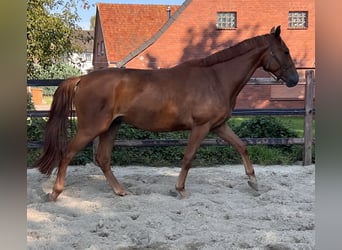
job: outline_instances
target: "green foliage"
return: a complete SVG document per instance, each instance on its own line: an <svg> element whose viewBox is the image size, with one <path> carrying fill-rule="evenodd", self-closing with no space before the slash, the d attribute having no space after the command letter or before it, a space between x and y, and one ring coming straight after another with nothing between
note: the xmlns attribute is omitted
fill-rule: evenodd
<svg viewBox="0 0 342 250"><path fill-rule="evenodd" d="M27 120L27 141L43 141L44 137L44 127L45 129L47 119L39 117L28 117ZM83 165L88 162L92 161L92 148L86 148L78 153L72 160L70 164L73 165ZM42 153L42 149L41 148L37 149L28 149L27 166L31 168L38 159ZM75 120L70 120L70 125L68 128L68 138L71 138L75 133L77 124Z"/></svg>
<svg viewBox="0 0 342 250"><path fill-rule="evenodd" d="M138 165L161 166L180 166L185 147L175 146L167 147L115 147L112 153L111 165ZM243 137L295 137L291 129L285 126L281 119L270 117L256 117L248 119L232 119L229 123L239 135L243 135ZM252 145L248 147L249 156L254 164L268 165L273 164L293 164L294 162L301 161L303 156L303 145L278 146ZM229 164L241 164L242 161L240 156L233 147L227 146L201 146L199 149L193 162L193 166L205 166ZM140 130L123 123L118 132L117 139L188 139L189 131L182 131L166 133L156 133ZM28 129L29 139L34 140L41 140L42 134L38 131L42 129L45 120L28 121ZM88 147L77 154L70 164L74 165L83 165L92 160L92 148ZM76 121L73 121L73 125L69 128L69 136L75 133L76 127ZM34 154L29 152L29 162L33 162L32 157L37 159L38 153ZM207 137L216 138L213 133Z"/></svg>
<svg viewBox="0 0 342 250"><path fill-rule="evenodd" d="M31 117L33 118L28 117L30 118L27 118L27 140L30 141L42 141L43 137L43 133L46 122L45 119L41 118ZM41 149L28 149L27 166L30 168L39 157L42 151Z"/></svg>
<svg viewBox="0 0 342 250"><path fill-rule="evenodd" d="M46 122L47 121L43 118L37 117L30 117L28 118L27 119L27 139L31 141L38 141L43 139L43 133Z"/></svg>
<svg viewBox="0 0 342 250"><path fill-rule="evenodd" d="M66 63L55 63L57 64L50 65L46 67L45 68L39 65L36 66L35 69L34 75L35 79L65 79L74 76L78 76L82 74L82 71L78 68L70 64Z"/></svg>
<svg viewBox="0 0 342 250"><path fill-rule="evenodd" d="M270 116L257 116L253 118L243 121L237 128L237 134L239 137L262 138L281 138L294 137L298 137L297 133L286 126L278 117Z"/></svg>
<svg viewBox="0 0 342 250"><path fill-rule="evenodd" d="M278 117L270 116L257 116L250 119L244 121L236 128L237 134L240 138L294 138L299 137L296 131L292 129L290 129L288 125L283 121L285 120ZM272 145L268 146L265 146L265 151L272 150L282 150L284 154L293 154L293 151L297 150L294 145Z"/></svg>
<svg viewBox="0 0 342 250"><path fill-rule="evenodd" d="M148 148L116 147L112 155L112 164L117 165L127 165L131 164L146 165L170 165L174 166L180 164L184 151L184 147L154 147ZM257 116L249 119L231 119L228 123L231 128L241 137L250 137L259 138L266 137L275 138L298 137L296 133L286 126L281 119L274 117L261 117ZM292 145L268 146L260 145L248 146L249 154L253 163L266 165L275 164L289 164L297 161L302 160L302 145ZM202 146L199 149L194 160L193 165L209 165L232 164L240 164L242 161L240 156L233 147L222 146ZM123 125L120 129L118 135L118 139L187 139L190 132L155 133L138 130L128 125ZM209 133L208 138L216 138L216 135Z"/></svg>
<svg viewBox="0 0 342 250"><path fill-rule="evenodd" d="M25 109L30 110L35 110L34 104L32 98L32 94L28 92L27 95L27 108Z"/></svg>
<svg viewBox="0 0 342 250"><path fill-rule="evenodd" d="M34 79L65 79L74 76L78 76L82 74L82 71L78 68L70 64L66 63L57 63L44 68L39 65L35 65L33 75ZM44 96L52 96L56 90L58 86L44 86L46 87L42 87Z"/></svg>
<svg viewBox="0 0 342 250"><path fill-rule="evenodd" d="M272 165L277 164L282 165L291 164L295 161L280 149L276 147L272 147L263 145L254 145L252 146L248 146L248 150L249 156L251 159L253 163L261 165Z"/></svg>
<svg viewBox="0 0 342 250"><path fill-rule="evenodd" d="M67 1L53 0L27 0L27 74L29 79L34 79L35 67L38 63L44 69L49 66L62 61L63 57L68 56L74 52L80 51L80 47L72 42L78 38L78 32L82 29L76 24L80 19L78 12L79 8L90 8L86 0L71 0Z"/></svg>

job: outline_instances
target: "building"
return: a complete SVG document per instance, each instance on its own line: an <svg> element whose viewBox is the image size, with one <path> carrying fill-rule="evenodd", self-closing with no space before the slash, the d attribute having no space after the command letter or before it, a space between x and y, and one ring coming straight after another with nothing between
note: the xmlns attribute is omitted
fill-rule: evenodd
<svg viewBox="0 0 342 250"><path fill-rule="evenodd" d="M81 70L83 74L87 74L89 72L93 70L93 51L94 35L94 31L87 30L83 30L75 36L75 42L80 49L80 52L76 53L73 53L65 60L69 63L73 65Z"/></svg>
<svg viewBox="0 0 342 250"><path fill-rule="evenodd" d="M287 43L301 76L304 77L304 70L308 68L315 68L315 4L313 0L290 0L286 1L274 0L257 1L253 0L187 0L180 6L120 4L98 4L97 7L94 44L94 70L109 67L119 67L149 69L168 68L190 59L204 57L250 37L268 33L273 26L282 25L282 37ZM297 87L289 89L284 86L274 85L259 86L247 85L240 94L237 101L237 108L303 107L304 85L300 83ZM254 77L265 77L270 76L262 70L258 70Z"/></svg>
<svg viewBox="0 0 342 250"><path fill-rule="evenodd" d="M179 6L156 5L116 4L108 4L98 3L97 6L95 26L94 45L94 57L93 64L95 70L110 67L118 67L119 63L122 68L122 60L137 49L154 35L166 24L169 19L168 13L173 13L177 10Z"/></svg>

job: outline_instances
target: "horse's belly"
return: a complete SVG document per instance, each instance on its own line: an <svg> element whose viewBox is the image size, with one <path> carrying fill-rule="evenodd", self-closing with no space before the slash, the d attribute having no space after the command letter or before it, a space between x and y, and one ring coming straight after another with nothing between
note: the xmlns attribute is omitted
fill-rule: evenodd
<svg viewBox="0 0 342 250"><path fill-rule="evenodd" d="M136 127L141 129L150 131L163 132L181 130L188 130L191 126L191 121L185 117L178 113L177 114L163 111L163 112L140 111L139 113L128 113L122 117L123 121Z"/></svg>

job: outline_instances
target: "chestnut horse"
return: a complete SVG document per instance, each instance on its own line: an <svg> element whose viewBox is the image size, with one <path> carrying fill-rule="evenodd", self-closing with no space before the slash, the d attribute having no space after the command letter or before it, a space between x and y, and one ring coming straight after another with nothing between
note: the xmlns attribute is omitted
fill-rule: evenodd
<svg viewBox="0 0 342 250"><path fill-rule="evenodd" d="M248 81L257 68L261 67L285 82L288 87L295 86L298 82L299 77L287 47L280 35L280 26L271 29L270 34L261 35L243 41L233 46L201 59L190 60L168 69L150 70L113 68L95 71L83 76L66 79L56 90L45 131L43 154L36 164L40 171L45 174L50 175L57 162L58 170L56 179L49 199L55 201L64 188L67 166L76 153L82 149L95 138L100 137L96 159L99 165L115 194L122 196L128 193L119 183L110 168L110 158L115 136L122 121L144 130L161 132L165 131L192 130L187 145L181 164L181 168L176 185L176 189L181 197L186 197L185 182L193 158L202 141L211 130L235 148L241 156L248 179L248 184L254 189L258 189L255 173L244 144L226 123L231 116L238 94ZM76 135L67 143L66 134L68 117L74 105L78 122Z"/></svg>

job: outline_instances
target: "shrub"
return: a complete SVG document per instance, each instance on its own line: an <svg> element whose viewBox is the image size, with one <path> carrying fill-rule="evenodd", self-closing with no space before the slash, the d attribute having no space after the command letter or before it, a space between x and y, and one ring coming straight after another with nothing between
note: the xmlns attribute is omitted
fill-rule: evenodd
<svg viewBox="0 0 342 250"><path fill-rule="evenodd" d="M27 110L35 110L35 108L32 98L32 94L29 92L27 92Z"/></svg>
<svg viewBox="0 0 342 250"><path fill-rule="evenodd" d="M111 165L138 165L161 166L180 166L184 153L185 147L175 146L169 146L167 147L148 147L144 148L130 147L114 147L111 160ZM278 119L274 117L256 117L254 118L239 120L232 119L229 123L235 132L241 137L296 137L296 134L287 127ZM286 146L282 145L276 146L254 145L249 145L248 149L251 160L254 164L270 165L271 164L290 164L297 161L302 160L303 149L302 145L292 145ZM242 160L240 156L233 147L227 146L201 146L198 151L193 162L193 166L204 166L228 164L241 164ZM166 133L157 133L140 130L124 123L119 130L117 135L117 139L188 139L189 135L189 131L182 131ZM40 118L28 118L27 125L28 140L38 141L43 139L43 133L46 119ZM80 152L72 159L71 165L83 165L93 160L92 147L88 147ZM32 166L32 163L36 161L41 152L41 149L28 149L28 166ZM69 137L75 133L76 121L72 119L72 124L69 129ZM215 134L209 133L208 138L216 138Z"/></svg>
<svg viewBox="0 0 342 250"><path fill-rule="evenodd" d="M237 132L236 132L238 136L242 137L259 138L281 138L294 137L298 137L297 133L289 128L284 124L282 122L279 118L272 116L256 116L256 117L244 121L236 128Z"/></svg>
<svg viewBox="0 0 342 250"><path fill-rule="evenodd" d="M299 137L297 132L289 128L289 126L285 123L283 119L279 119L278 117L268 116L258 116L244 121L236 128L236 132L239 137L244 138L294 138ZM249 154L252 161L261 164L265 165L276 164L290 164L294 162L302 160L303 156L303 146L299 145L257 145L255 146L249 146Z"/></svg>
<svg viewBox="0 0 342 250"><path fill-rule="evenodd" d="M44 130L46 123L47 119L39 117L27 117L27 141L43 141L44 137ZM86 148L78 153L72 160L70 164L73 165L83 165L88 162L92 161L92 148ZM27 151L28 156L27 159L27 167L33 167L34 164L38 159L42 153L42 148L32 148ZM75 132L76 126L76 121L72 120L68 129L68 135L69 139Z"/></svg>
<svg viewBox="0 0 342 250"><path fill-rule="evenodd" d="M284 122L277 117L271 116L259 116L243 121L236 129L237 135L241 138L294 138L299 136L295 131L290 129ZM273 145L267 147L272 147L280 149L286 151L290 151L293 149L293 145Z"/></svg>
<svg viewBox="0 0 342 250"><path fill-rule="evenodd" d="M27 118L27 140L30 141L38 141L42 140L43 136L44 127L46 122L43 118L42 118L31 117ZM41 149L31 149L29 148L27 152L28 155L27 160L27 166L31 168L40 155L42 151Z"/></svg>

